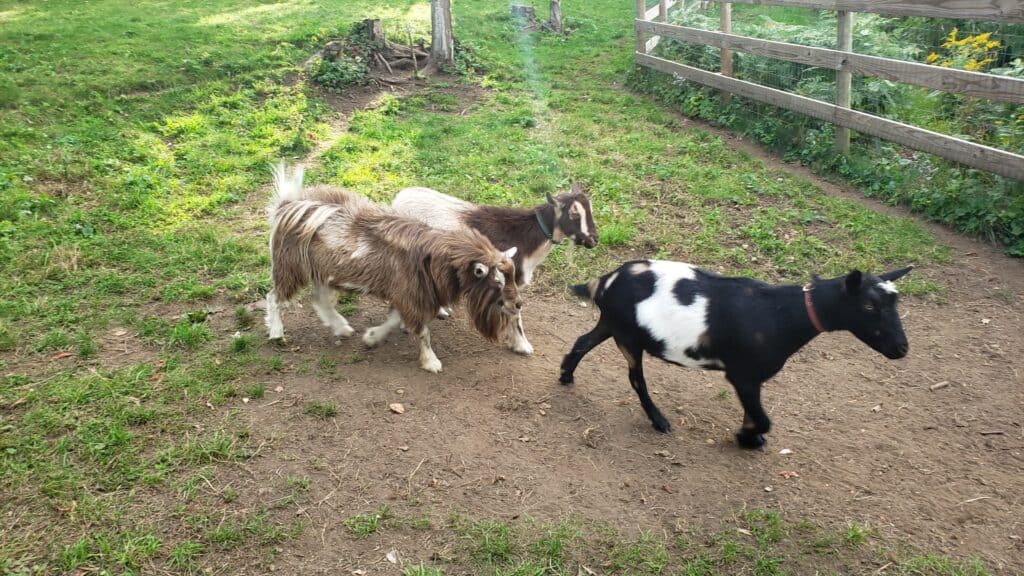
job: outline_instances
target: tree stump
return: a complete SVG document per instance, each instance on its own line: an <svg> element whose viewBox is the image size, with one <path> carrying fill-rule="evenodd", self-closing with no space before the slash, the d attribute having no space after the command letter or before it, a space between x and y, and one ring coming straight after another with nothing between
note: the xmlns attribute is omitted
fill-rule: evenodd
<svg viewBox="0 0 1024 576"><path fill-rule="evenodd" d="M367 38L371 42L385 44L387 41L381 23L379 19L364 19L363 22L364 28Z"/></svg>
<svg viewBox="0 0 1024 576"><path fill-rule="evenodd" d="M536 25L536 17L534 8L530 6L512 5L510 9L512 16L528 26Z"/></svg>

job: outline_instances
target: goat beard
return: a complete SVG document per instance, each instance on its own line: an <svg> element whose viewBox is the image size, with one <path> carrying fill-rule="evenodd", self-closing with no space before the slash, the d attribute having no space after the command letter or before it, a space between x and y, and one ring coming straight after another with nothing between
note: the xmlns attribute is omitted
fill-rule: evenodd
<svg viewBox="0 0 1024 576"><path fill-rule="evenodd" d="M486 285L473 286L465 295L466 306L475 329L485 338L492 342L498 342L500 338L509 328L515 317L503 308L501 293Z"/></svg>

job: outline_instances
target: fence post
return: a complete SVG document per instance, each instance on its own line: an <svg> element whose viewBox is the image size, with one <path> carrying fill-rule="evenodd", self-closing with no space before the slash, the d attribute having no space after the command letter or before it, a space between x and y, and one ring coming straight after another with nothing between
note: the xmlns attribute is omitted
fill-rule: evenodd
<svg viewBox="0 0 1024 576"><path fill-rule="evenodd" d="M662 22L668 22L668 0L659 0L659 20Z"/></svg>
<svg viewBox="0 0 1024 576"><path fill-rule="evenodd" d="M731 8L732 4L728 2L722 2L720 8L720 27L722 32L731 34L732 30L731 13ZM723 48L720 50L721 68L721 75L731 77L733 74L733 50ZM731 98L731 94L727 92L723 94L723 103L729 104Z"/></svg>
<svg viewBox="0 0 1024 576"><path fill-rule="evenodd" d="M853 13L848 11L837 11L838 29L837 50L845 52L852 52ZM850 108L851 99L852 75L848 63L844 60L841 67L837 72L837 86L836 105L845 108ZM837 127L836 134L836 148L839 153L844 155L849 152L850 142L850 129L843 127Z"/></svg>
<svg viewBox="0 0 1024 576"><path fill-rule="evenodd" d="M635 19L646 20L646 0L635 0ZM642 53L646 53L646 35L638 30L636 32L636 52Z"/></svg>

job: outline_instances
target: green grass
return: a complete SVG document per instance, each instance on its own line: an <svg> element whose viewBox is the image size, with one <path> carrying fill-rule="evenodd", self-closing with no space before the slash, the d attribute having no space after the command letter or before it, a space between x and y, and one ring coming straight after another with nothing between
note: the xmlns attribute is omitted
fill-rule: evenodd
<svg viewBox="0 0 1024 576"><path fill-rule="evenodd" d="M324 420L332 418L337 415L337 404L333 402L315 401L311 401L306 403L304 410L305 414Z"/></svg>
<svg viewBox="0 0 1024 576"><path fill-rule="evenodd" d="M406 531L396 537L415 536L431 543L431 548L446 550L443 554L420 558L404 558L406 574L424 574L561 575L570 576L599 570L603 574L707 576L746 574L761 576L814 573L827 574L873 573L884 566L886 572L903 576L987 576L991 573L976 559L959 560L906 550L898 551L869 537L858 545L824 549L815 545L817 541L847 542L854 527L861 534L865 528L858 523L827 528L806 520L792 520L777 510L747 509L736 512L735 518L712 527L695 523L685 532L672 538L657 532L623 532L607 524L573 516L551 524L526 518L511 522L453 514L445 524L426 529L427 533ZM382 525L386 523L390 530L401 531L416 517L405 518L402 512L383 506L373 513L356 515L345 521L354 540L361 540L373 534L382 534Z"/></svg>
<svg viewBox="0 0 1024 576"><path fill-rule="evenodd" d="M364 539L377 532L384 527L391 517L390 509L387 505L383 505L373 512L368 514L358 514L345 519L344 524L355 539Z"/></svg>
<svg viewBox="0 0 1024 576"><path fill-rule="evenodd" d="M835 275L853 266L869 268L942 262L950 255L913 221L872 212L729 147L717 136L684 127L666 108L620 87L632 67L631 11L615 0L565 4L569 36L517 35L504 2L480 0L453 3L459 36L482 65L480 74L398 97L386 96L372 109L355 112L339 135L327 128L334 114L316 92L294 80L300 65L324 41L366 16L380 16L389 32L427 33L426 13L412 0L377 1L371 13L360 2L251 4L230 0L176 3L173 10L151 0L0 2L0 294L0 511L27 527L0 540L5 572L61 573L77 567L114 573L135 572L150 564L196 574L226 550L262 559L302 530L302 524L275 520L278 510L234 510L248 495L217 478L256 452L233 407L267 392L252 376L299 371L284 350L262 356L260 318L247 307L267 292L269 266L263 217L269 161L325 148L308 175L386 201L400 186L425 184L473 201L533 205L579 178L591 192L603 243L594 251L557 246L536 281L549 287L597 275L632 252L669 257L768 279L805 281L811 271ZM427 518L407 529L449 535L467 563L507 573L574 573L580 559L597 555L618 573L693 573L740 564L769 574L776 556L734 538L700 546L696 556L680 556L651 532L601 540L573 521L531 528L482 518L456 526L432 526ZM900 284L907 294L939 293L944 286L925 267ZM346 520L354 535L376 534L388 521L385 509ZM294 507L310 482L299 477L275 489L288 492L277 506ZM316 419L335 418L338 404L313 400L300 409ZM834 534L828 555L858 553L874 544L875 535L856 547ZM105 336L122 328L133 354L125 356ZM425 558L418 573L438 574L446 566ZM360 299L342 296L342 314L356 313ZM339 360L324 356L316 368L333 373ZM350 364L365 359L356 351L341 361Z"/></svg>

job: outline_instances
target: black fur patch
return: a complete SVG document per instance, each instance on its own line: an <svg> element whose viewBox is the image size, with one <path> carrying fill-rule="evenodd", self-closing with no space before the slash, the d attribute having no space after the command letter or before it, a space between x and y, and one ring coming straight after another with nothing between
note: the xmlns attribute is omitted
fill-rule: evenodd
<svg viewBox="0 0 1024 576"><path fill-rule="evenodd" d="M639 303L649 298L654 294L657 277L653 271L649 270L633 276L634 280L631 284L633 292L633 302Z"/></svg>
<svg viewBox="0 0 1024 576"><path fill-rule="evenodd" d="M676 299L682 306L691 306L699 294L699 288L700 284L695 280L685 279L680 279L673 288L673 293Z"/></svg>

